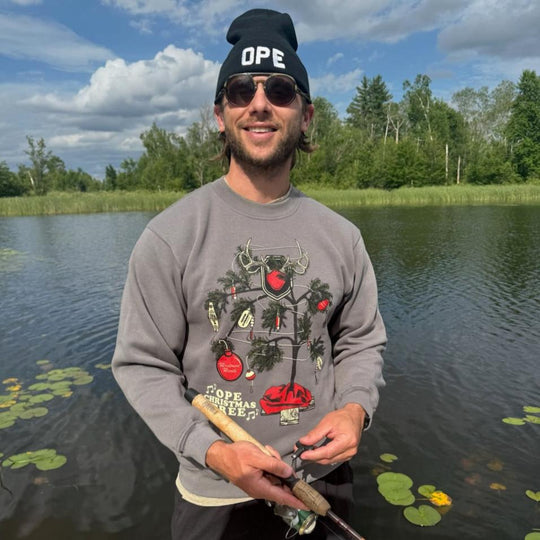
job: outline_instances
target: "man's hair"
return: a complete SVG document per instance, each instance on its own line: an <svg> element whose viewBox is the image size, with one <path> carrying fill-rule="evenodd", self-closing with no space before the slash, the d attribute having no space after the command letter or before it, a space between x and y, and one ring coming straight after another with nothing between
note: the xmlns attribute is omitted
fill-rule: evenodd
<svg viewBox="0 0 540 540"><path fill-rule="evenodd" d="M224 131L219 133L219 139L222 144L222 148L219 154L215 156L214 160L218 161L220 160L225 164L230 165L231 157L231 150ZM309 154L315 151L319 147L310 141L305 132L302 131L298 140L296 147L296 152L304 152ZM302 112L305 112L307 105L306 99L302 97ZM223 97L216 105L223 111ZM295 152L291 165L291 170L294 166L296 161L296 154Z"/></svg>

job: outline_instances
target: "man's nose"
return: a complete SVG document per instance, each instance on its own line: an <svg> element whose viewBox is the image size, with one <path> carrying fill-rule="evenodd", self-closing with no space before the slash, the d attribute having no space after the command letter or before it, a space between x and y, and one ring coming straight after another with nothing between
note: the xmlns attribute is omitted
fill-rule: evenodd
<svg viewBox="0 0 540 540"><path fill-rule="evenodd" d="M266 96L264 88L264 81L255 81L256 90L253 98L250 105L254 108L260 109L264 109L268 108L269 103Z"/></svg>

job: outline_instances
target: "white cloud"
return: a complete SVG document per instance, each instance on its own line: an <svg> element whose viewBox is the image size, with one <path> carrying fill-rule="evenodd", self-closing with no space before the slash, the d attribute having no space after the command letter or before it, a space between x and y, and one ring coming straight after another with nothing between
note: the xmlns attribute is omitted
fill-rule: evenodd
<svg viewBox="0 0 540 540"><path fill-rule="evenodd" d="M363 71L360 69L356 69L345 74L337 75L329 73L321 77L310 79L310 89L312 96L321 96L325 97L331 94L339 94L348 93L355 90L360 83L361 78Z"/></svg>
<svg viewBox="0 0 540 540"><path fill-rule="evenodd" d="M148 19L144 18L146 19L136 20L130 21L130 26L131 26L137 30L142 34L152 34L153 32L152 26L153 26L152 22Z"/></svg>
<svg viewBox="0 0 540 540"><path fill-rule="evenodd" d="M201 53L196 53L189 49L182 49L169 45L151 60L142 60L128 64L122 59L111 60L93 73L89 84L80 89L75 95L68 96L55 93L39 94L24 101L26 105L40 110L64 114L74 117L108 121L105 123L118 122L120 130L130 119L140 119L146 117L154 117L174 111L196 109L206 102L211 102L219 65L204 58Z"/></svg>
<svg viewBox="0 0 540 540"><path fill-rule="evenodd" d="M335 54L327 60L327 66L329 66L335 63L344 58L345 55L341 52Z"/></svg>
<svg viewBox="0 0 540 540"><path fill-rule="evenodd" d="M457 16L467 0L439 0L435 2L428 0L368 0L361 2L344 3L338 0L313 0L308 3L297 3L294 8L297 32L301 42L341 39L356 39L380 41L394 43L416 32L433 30ZM279 3L285 6L286 2L282 0Z"/></svg>
<svg viewBox="0 0 540 540"><path fill-rule="evenodd" d="M0 56L6 56L11 58L41 61L62 70L71 71L89 71L96 62L102 62L114 56L107 48L96 45L82 38L66 27L55 22L47 21L28 16L12 14L8 15L0 13Z"/></svg>
<svg viewBox="0 0 540 540"><path fill-rule="evenodd" d="M517 59L540 56L540 3L534 0L475 0L465 9L457 21L443 29L439 35L439 45L444 51L453 55L484 55L505 59Z"/></svg>
<svg viewBox="0 0 540 540"><path fill-rule="evenodd" d="M181 0L101 0L101 4L112 6L126 11L135 15L166 15L172 18L178 19L188 14L188 10L183 6L184 2Z"/></svg>
<svg viewBox="0 0 540 540"><path fill-rule="evenodd" d="M63 159L70 168L82 167L91 174L102 176L106 163L117 165L127 157L137 158L143 150L139 135L155 122L162 128L183 135L191 124L200 119L200 109L212 103L219 65L188 49L181 49L170 45L150 59L129 63L121 59L110 60L92 74L88 84L73 91L73 81L61 86L56 82L42 88L38 83L23 85L0 85L0 118L10 126L9 131L0 132L0 146L3 150L0 160L7 160L11 168L24 161L25 135L44 138L48 148Z"/></svg>

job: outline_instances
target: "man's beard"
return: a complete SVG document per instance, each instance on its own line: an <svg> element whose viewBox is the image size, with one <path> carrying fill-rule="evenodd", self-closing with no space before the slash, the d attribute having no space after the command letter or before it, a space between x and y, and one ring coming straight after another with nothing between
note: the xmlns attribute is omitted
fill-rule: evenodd
<svg viewBox="0 0 540 540"><path fill-rule="evenodd" d="M235 136L233 130L225 128L226 140L231 153L231 158L234 157L235 161L242 165L267 171L280 167L294 154L301 136L301 132L299 126L291 126L283 139L281 139L272 154L262 157L258 157L251 154L241 140Z"/></svg>

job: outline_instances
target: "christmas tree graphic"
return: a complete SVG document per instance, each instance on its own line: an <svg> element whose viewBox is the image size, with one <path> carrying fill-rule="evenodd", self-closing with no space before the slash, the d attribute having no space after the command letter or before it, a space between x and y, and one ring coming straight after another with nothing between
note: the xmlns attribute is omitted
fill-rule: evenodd
<svg viewBox="0 0 540 540"><path fill-rule="evenodd" d="M326 312L332 303L332 295L327 284L316 278L300 282L299 276L306 276L309 264L309 256L296 241L297 256L293 257L279 254L254 255L254 251L265 252L263 247L254 248L250 238L244 246L238 246L231 269L218 279L219 287L208 293L205 306L210 323L216 336L211 346L216 359L216 367L221 377L227 381L234 381L242 375L253 385L256 375L270 371L287 359L291 364L290 378L282 384L267 388L259 401L262 414L279 414L281 425L298 423L300 411L314 407L314 401L310 390L295 382L298 361L308 359L312 362L314 373L314 382L318 383L318 373L323 367L325 347L321 337L312 335L313 318ZM245 370L244 362L234 351L237 342L247 342L249 348L245 360L247 365Z"/></svg>

